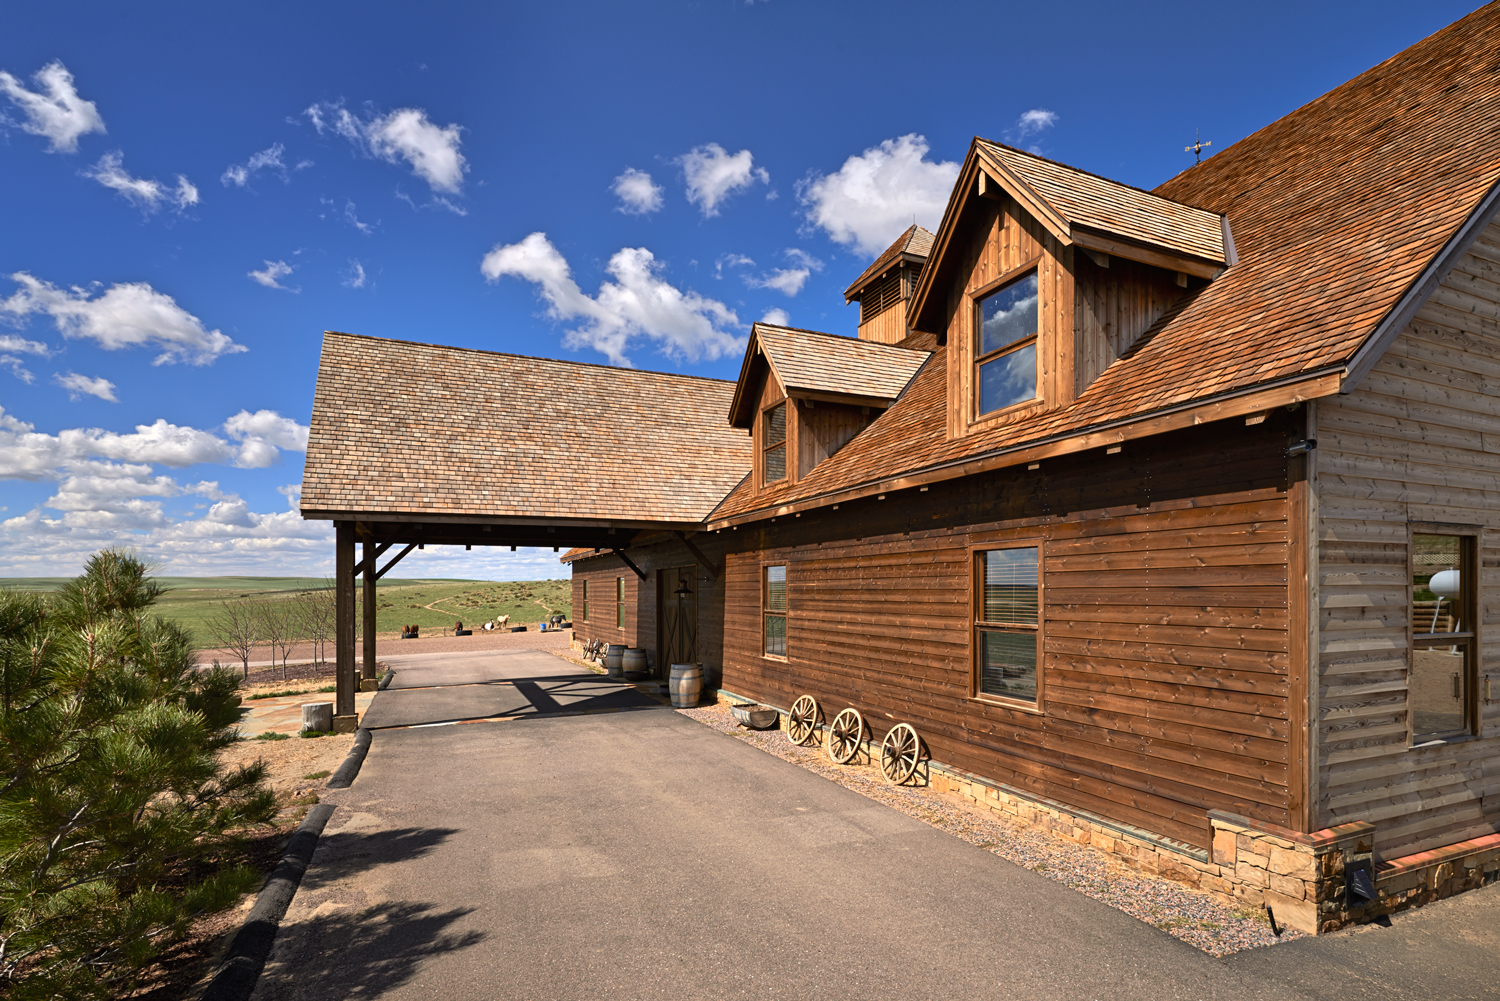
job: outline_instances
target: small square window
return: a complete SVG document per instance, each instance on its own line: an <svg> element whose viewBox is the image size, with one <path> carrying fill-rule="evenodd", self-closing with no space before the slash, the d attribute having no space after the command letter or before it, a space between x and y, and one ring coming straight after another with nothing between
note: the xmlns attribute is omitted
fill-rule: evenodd
<svg viewBox="0 0 1500 1001"><path fill-rule="evenodd" d="M1036 368L1039 292L1038 273L1034 270L979 300L975 356L975 395L977 412L982 416L1035 398L1037 382Z"/></svg>
<svg viewBox="0 0 1500 1001"><path fill-rule="evenodd" d="M978 694L1037 704L1039 695L1038 652L1039 614L1039 549L1034 546L982 551L976 554L976 580L979 599L976 603L975 640L977 667L976 689Z"/></svg>

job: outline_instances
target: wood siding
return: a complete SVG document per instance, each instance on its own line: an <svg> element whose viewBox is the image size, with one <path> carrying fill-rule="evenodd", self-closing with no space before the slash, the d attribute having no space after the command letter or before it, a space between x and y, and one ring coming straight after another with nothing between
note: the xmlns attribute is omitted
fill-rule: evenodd
<svg viewBox="0 0 1500 1001"><path fill-rule="evenodd" d="M1114 456L1100 450L915 491L718 534L728 548L725 591L725 688L784 708L803 692L816 696L829 716L848 705L861 709L880 738L894 721L912 722L941 761L1108 818L1198 846L1209 845L1208 809L1224 809L1280 824L1288 822L1288 543L1285 442L1301 415L1279 412L1259 426L1227 421L1131 444ZM972 547L1032 540L1042 546L1042 704L1033 712L973 699L971 593ZM788 661L761 657L759 571L764 562L788 563Z"/></svg>
<svg viewBox="0 0 1500 1001"><path fill-rule="evenodd" d="M858 326L858 338L888 344L895 344L906 338L910 332L906 322L906 310L907 300L903 298Z"/></svg>
<svg viewBox="0 0 1500 1001"><path fill-rule="evenodd" d="M1084 252L1074 255L1077 359L1075 367L1076 392L1080 394L1186 293L1186 289L1178 286L1173 272L1117 257L1110 258L1108 268L1101 268Z"/></svg>
<svg viewBox="0 0 1500 1001"><path fill-rule="evenodd" d="M1353 393L1317 403L1315 461L1319 535L1318 736L1317 815L1322 826L1362 819L1378 824L1377 849L1390 858L1500 830L1500 702L1484 700L1484 677L1500 679L1500 355L1500 226L1492 225ZM1407 674L1411 607L1407 528L1411 521L1480 527L1480 739L1409 747Z"/></svg>
<svg viewBox="0 0 1500 1001"><path fill-rule="evenodd" d="M805 477L820 463L835 453L872 422L873 416L868 407L799 400L796 408L797 436L797 478Z"/></svg>

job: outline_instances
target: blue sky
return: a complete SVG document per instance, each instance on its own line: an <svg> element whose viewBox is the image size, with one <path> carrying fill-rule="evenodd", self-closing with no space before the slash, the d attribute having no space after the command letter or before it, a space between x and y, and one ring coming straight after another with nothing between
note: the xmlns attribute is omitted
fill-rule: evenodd
<svg viewBox="0 0 1500 1001"><path fill-rule="evenodd" d="M933 229L972 135L1008 142L1147 189L1189 166L1195 128L1219 150L1470 11L1470 3L1266 3L1254 7L1201 4L813 3L722 0L708 4L28 4L10 10L0 42L0 553L0 576L67 574L103 545L133 544L170 574L321 574L331 571L331 530L294 512L323 329L732 378L751 322L769 315L799 326L852 335L858 315L839 293L913 218ZM512 578L562 575L551 552L489 553L431 549L404 574Z"/></svg>

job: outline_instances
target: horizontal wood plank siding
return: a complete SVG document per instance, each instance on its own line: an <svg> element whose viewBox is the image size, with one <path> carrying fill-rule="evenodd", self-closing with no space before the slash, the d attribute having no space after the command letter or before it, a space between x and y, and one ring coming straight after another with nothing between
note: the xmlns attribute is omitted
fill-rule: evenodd
<svg viewBox="0 0 1500 1001"><path fill-rule="evenodd" d="M1408 521L1480 526L1481 678L1500 676L1500 396L1500 226L1491 226L1354 393L1317 404L1317 486L1319 506L1319 702L1317 814L1321 827L1360 819L1378 824L1377 849L1386 857L1409 854L1500 830L1500 702L1480 700L1481 738L1417 748L1409 747L1407 684L1410 607Z"/></svg>
<svg viewBox="0 0 1500 1001"><path fill-rule="evenodd" d="M1092 454L1047 462L1040 471L1008 470L805 516L717 534L728 548L725 588L725 687L784 708L803 693L815 695L829 715L851 704L863 712L879 738L895 722L911 722L928 742L936 759L1022 789L1199 846L1209 844L1208 809L1224 809L1283 825L1288 820L1288 670L1286 433L1300 415L1278 414L1264 425L1199 428L1139 443L1120 455ZM1047 692L1039 712L1029 712L971 699L970 547L1032 540L1044 546L1042 668ZM788 660L760 656L759 574L764 562L788 564Z"/></svg>

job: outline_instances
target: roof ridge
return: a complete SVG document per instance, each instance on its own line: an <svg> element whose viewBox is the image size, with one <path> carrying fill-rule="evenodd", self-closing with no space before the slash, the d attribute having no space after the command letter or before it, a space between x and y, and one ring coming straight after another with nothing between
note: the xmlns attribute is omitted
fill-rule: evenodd
<svg viewBox="0 0 1500 1001"><path fill-rule="evenodd" d="M919 351L924 349L903 348L895 344L888 344L846 335L841 335L829 332L767 324L757 320L756 325L772 330L783 330L832 338L852 344L868 346L872 348L887 348L905 351Z"/></svg>
<svg viewBox="0 0 1500 1001"><path fill-rule="evenodd" d="M477 348L472 348L395 338L380 337L343 331L324 330L325 337L329 335L395 344L402 344L501 357L553 363L560 365L603 369L618 372L697 380L731 385L735 381L687 373L675 373L649 369L611 365L603 363L551 358Z"/></svg>
<svg viewBox="0 0 1500 1001"><path fill-rule="evenodd" d="M1219 214L1212 210L1146 189L1091 171L1002 143L975 136L977 141L1071 171L1114 185L1189 208L1215 215Z"/></svg>

